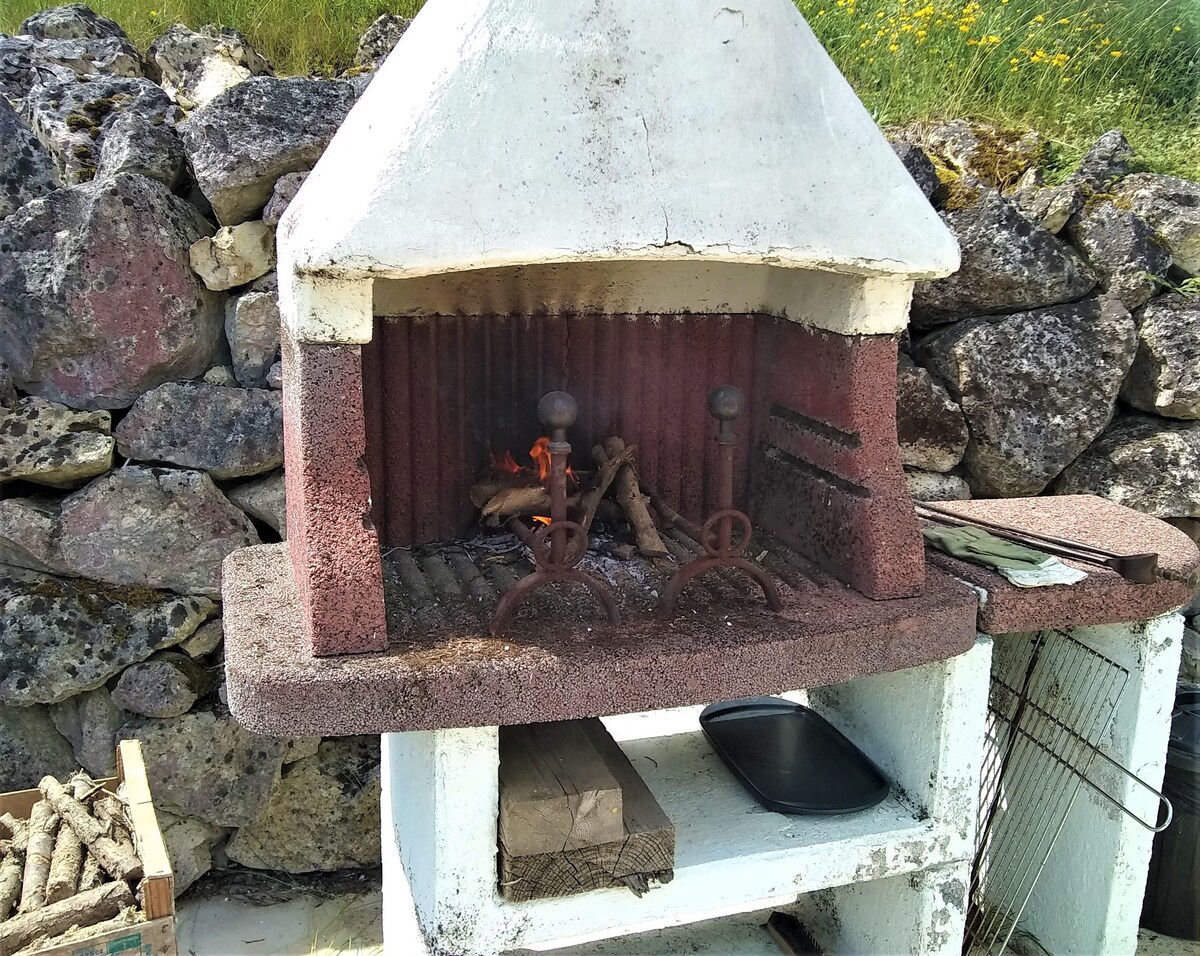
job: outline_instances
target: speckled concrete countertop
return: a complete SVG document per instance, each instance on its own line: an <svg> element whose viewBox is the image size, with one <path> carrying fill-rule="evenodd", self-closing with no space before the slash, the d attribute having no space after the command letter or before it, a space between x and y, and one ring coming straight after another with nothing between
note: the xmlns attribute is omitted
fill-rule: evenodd
<svg viewBox="0 0 1200 956"><path fill-rule="evenodd" d="M287 553L281 544L240 550L227 559L224 570L224 618L228 700L235 717L252 730L273 735L367 734L447 727L501 725L658 709L836 683L867 674L897 670L962 654L975 642L976 594L944 573L932 572L921 597L876 602L821 574L780 588L785 610L776 616L757 600L696 620L682 615L666 625L647 615L632 616L615 628L599 618L585 621L530 617L510 634L496 639L467 628L449 636L444 629L423 640L392 638L387 652L317 658L309 655Z"/></svg>
<svg viewBox="0 0 1200 956"><path fill-rule="evenodd" d="M1087 571L1088 578L1076 584L1028 589L1017 587L993 571L928 550L927 564L989 592L980 607L979 630L993 634L1150 619L1191 602L1200 554L1190 537L1163 521L1091 495L941 502L937 506L969 520L971 517L1072 540L1119 553L1158 552L1160 574L1155 584L1132 584L1110 569L1071 561L1064 562Z"/></svg>

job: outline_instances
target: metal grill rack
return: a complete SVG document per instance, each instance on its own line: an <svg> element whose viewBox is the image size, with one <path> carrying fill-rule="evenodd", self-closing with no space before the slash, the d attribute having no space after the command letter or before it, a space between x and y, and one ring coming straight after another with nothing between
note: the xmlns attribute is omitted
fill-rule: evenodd
<svg viewBox="0 0 1200 956"><path fill-rule="evenodd" d="M1043 631L1032 634L1006 636L995 643L981 783L978 833L964 948L971 954L1002 954L1015 930L1083 784L1087 784L1148 830L1158 831L1169 825L1172 810L1168 799L1102 752L1100 748L1131 676L1128 670L1063 631ZM1153 795L1165 809L1164 822L1147 823L1091 777L1101 767L1116 771Z"/></svg>

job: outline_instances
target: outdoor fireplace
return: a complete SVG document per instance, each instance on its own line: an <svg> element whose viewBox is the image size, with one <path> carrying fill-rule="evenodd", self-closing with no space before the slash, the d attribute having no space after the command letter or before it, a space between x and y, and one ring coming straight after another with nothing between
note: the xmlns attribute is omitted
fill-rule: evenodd
<svg viewBox="0 0 1200 956"><path fill-rule="evenodd" d="M498 3L482 14L423 13L403 65L390 64L367 92L291 208L280 229L290 557L311 650L320 655L383 650L391 630L409 628L388 605L388 566L379 555L467 537L478 512L468 493L495 451L528 448L544 430L533 413L543 393L562 389L577 397L579 412L568 437L589 468L588 449L614 434L638 446L638 474L686 519L699 525L717 506L717 445L705 402L712 388L735 385L748 397L734 452L733 505L747 513L787 575L810 563L874 601L918 596L925 582L922 544L903 479L895 433L894 370L913 280L948 273L958 264L954 242L844 82L793 12L769 4L754 16L779 21L771 79L750 110L725 72L742 69L742 13L719 12L698 33L712 55L671 63L597 26L584 44L553 57L517 46L495 54L488 42L517 28ZM472 559L454 585L494 604L506 585ZM542 38L571 36L574 12L546 7ZM665 40L675 28L671 14L644 12L648 35Z"/></svg>

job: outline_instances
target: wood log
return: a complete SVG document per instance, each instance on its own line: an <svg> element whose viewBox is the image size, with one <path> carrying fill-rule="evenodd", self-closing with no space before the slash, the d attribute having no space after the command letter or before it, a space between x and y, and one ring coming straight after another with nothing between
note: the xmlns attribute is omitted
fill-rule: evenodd
<svg viewBox="0 0 1200 956"><path fill-rule="evenodd" d="M641 493L635 467L632 462L621 467L615 479L616 497L627 516L633 529L639 550L644 556L652 558L665 558L669 553L656 529L645 499ZM606 439L603 450L607 459L617 457L626 449L622 438L614 436Z"/></svg>
<svg viewBox="0 0 1200 956"><path fill-rule="evenodd" d="M134 905L134 896L126 883L117 880L42 908L36 911L19 915L0 924L0 956L10 956L36 939L62 934L72 926L88 926L117 916L124 907Z"/></svg>
<svg viewBox="0 0 1200 956"><path fill-rule="evenodd" d="M104 871L94 855L87 851L85 846L78 888L82 892L93 889L103 884L104 880Z"/></svg>
<svg viewBox="0 0 1200 956"><path fill-rule="evenodd" d="M82 843L71 827L60 825L56 838L44 893L44 904L55 903L74 895L78 890L79 877L82 865L83 855Z"/></svg>
<svg viewBox="0 0 1200 956"><path fill-rule="evenodd" d="M21 897L18 914L28 914L41 909L45 904L45 892L60 818L47 800L39 800L32 808L29 821L29 833L25 857Z"/></svg>
<svg viewBox="0 0 1200 956"><path fill-rule="evenodd" d="M137 852L131 834L131 826L124 802L116 795L106 791L96 795L92 805L93 812L97 819L108 828L108 835L129 855L136 856Z"/></svg>
<svg viewBox="0 0 1200 956"><path fill-rule="evenodd" d="M577 521L583 528L585 532L589 530L601 502L622 466L631 463L636 453L636 446L625 446L619 454L609 457L600 446L595 446L592 452L599 466L592 487L580 497Z"/></svg>
<svg viewBox="0 0 1200 956"><path fill-rule="evenodd" d="M499 838L506 852L513 856L562 851L620 839L623 833L621 789L581 726L584 721L561 721L500 728L499 747L499 779L500 787Z"/></svg>
<svg viewBox="0 0 1200 956"><path fill-rule="evenodd" d="M623 838L612 842L558 852L521 856L510 856L501 843L501 892L506 900L519 901L569 895L594 889L626 886L638 896L646 890L652 880L665 883L673 878L675 851L675 832L673 826L627 758L597 719L579 722L592 745L622 789Z"/></svg>
<svg viewBox="0 0 1200 956"><path fill-rule="evenodd" d="M524 476L514 475L505 478L481 481L473 485L469 492L469 497L476 508L482 509L496 495L510 488L529 485L530 478Z"/></svg>
<svg viewBox="0 0 1200 956"><path fill-rule="evenodd" d="M500 492L487 502L481 510L483 522L489 526L498 527L510 517L536 515L550 516L551 510L550 495L545 487L538 485L509 488ZM568 507L578 506L580 496L572 495L567 498Z"/></svg>
<svg viewBox="0 0 1200 956"><path fill-rule="evenodd" d="M28 838L28 828L24 822L16 819L10 814L4 814L0 820L12 835L11 846L0 867L0 922L2 922L19 902L21 894L24 864Z"/></svg>
<svg viewBox="0 0 1200 956"><path fill-rule="evenodd" d="M48 776L42 778L38 788L61 816L65 823L72 828L103 868L115 878L134 883L143 876L142 863L125 848L106 834L104 825L91 815L83 804L68 793L55 778Z"/></svg>

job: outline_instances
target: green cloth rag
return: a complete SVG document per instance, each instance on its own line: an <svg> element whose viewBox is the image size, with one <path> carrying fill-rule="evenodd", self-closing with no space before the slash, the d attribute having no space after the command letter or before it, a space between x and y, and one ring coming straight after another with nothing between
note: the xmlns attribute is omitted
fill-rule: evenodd
<svg viewBox="0 0 1200 956"><path fill-rule="evenodd" d="M938 549L952 556L1000 570L1031 570L1039 568L1049 559L1050 555L998 537L975 527L950 527L926 524L922 529L925 540Z"/></svg>

